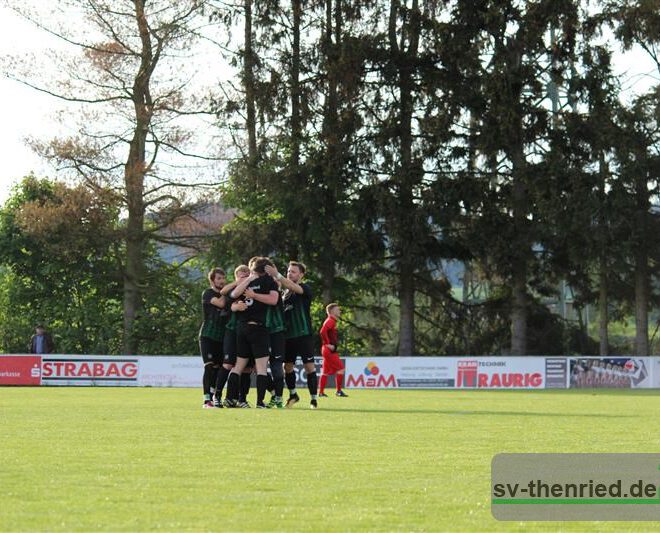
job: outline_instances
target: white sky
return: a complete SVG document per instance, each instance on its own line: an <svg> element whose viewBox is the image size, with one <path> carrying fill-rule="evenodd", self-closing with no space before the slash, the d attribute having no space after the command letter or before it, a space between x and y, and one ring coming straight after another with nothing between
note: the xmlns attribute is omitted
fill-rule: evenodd
<svg viewBox="0 0 660 533"><path fill-rule="evenodd" d="M0 76L0 205L6 200L12 186L24 176L32 172L41 177L57 177L56 170L40 159L25 145L24 140L27 136L48 137L58 131L59 125L55 118L55 111L61 108L61 103L54 98L29 88ZM0 6L0 56L28 52L38 52L54 45L53 38L49 37L16 15L5 6ZM615 59L615 71L625 77L624 86L632 92L642 92L657 82L657 73L648 57L642 51L633 51L626 54L618 54Z"/></svg>

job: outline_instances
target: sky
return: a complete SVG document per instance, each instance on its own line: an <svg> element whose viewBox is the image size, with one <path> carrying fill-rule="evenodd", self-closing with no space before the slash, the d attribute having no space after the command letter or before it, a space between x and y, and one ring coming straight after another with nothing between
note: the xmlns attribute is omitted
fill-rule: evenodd
<svg viewBox="0 0 660 533"><path fill-rule="evenodd" d="M26 144L25 139L30 136L48 138L61 131L62 125L55 116L55 111L61 107L60 102L50 96L43 94L0 75L0 205L7 199L12 186L24 176L32 172L38 176L57 178L57 170L36 156ZM27 58L30 53L38 54L44 50L59 44L53 39L16 15L5 6L0 4L0 58L15 54ZM624 86L630 95L644 91L657 82L657 72L648 57L640 49L625 53L618 53L615 58L615 73L625 76Z"/></svg>

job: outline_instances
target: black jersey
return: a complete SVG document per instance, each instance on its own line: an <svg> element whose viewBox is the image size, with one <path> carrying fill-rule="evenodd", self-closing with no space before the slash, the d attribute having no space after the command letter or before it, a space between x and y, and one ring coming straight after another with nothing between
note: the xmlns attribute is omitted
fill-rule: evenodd
<svg viewBox="0 0 660 533"><path fill-rule="evenodd" d="M312 290L308 284L302 283L300 285L303 290L303 294L298 294L290 290L286 290L284 294L284 305L286 328L286 338L295 338L312 334L312 324L310 311L312 298Z"/></svg>
<svg viewBox="0 0 660 533"><path fill-rule="evenodd" d="M266 304L243 296L238 298L246 303L248 307L245 311L236 313L237 322L256 322L265 326L267 310L270 306ZM250 282L247 288L252 289L255 293L267 295L272 291L277 291L278 287L272 277L267 275L264 275Z"/></svg>
<svg viewBox="0 0 660 533"><path fill-rule="evenodd" d="M214 298L220 298L223 296L213 288L207 288L202 295L203 321L200 329L199 336L219 341L223 340L226 324L229 317L229 313L227 308L228 302L225 308L220 308L212 304L211 301Z"/></svg>

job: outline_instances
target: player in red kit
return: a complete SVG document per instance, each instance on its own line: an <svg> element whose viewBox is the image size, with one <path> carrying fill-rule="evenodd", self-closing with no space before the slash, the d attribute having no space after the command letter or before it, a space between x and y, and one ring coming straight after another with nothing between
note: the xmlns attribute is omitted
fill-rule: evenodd
<svg viewBox="0 0 660 533"><path fill-rule="evenodd" d="M337 320L341 315L341 309L337 303L331 303L326 306L327 317L322 326L320 331L321 343L321 351L323 360L322 367L322 374L320 379L319 396L326 397L325 388L327 381L329 375L335 374L336 386L336 396L343 397L349 396L342 391L345 368L338 354L338 341Z"/></svg>

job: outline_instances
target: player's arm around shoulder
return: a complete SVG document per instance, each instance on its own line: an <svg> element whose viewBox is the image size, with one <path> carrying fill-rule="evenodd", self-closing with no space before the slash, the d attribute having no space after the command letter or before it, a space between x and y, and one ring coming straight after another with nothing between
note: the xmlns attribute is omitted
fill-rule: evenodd
<svg viewBox="0 0 660 533"><path fill-rule="evenodd" d="M218 297L217 292L210 288L204 290L202 297L202 304L210 304L221 309L226 307L227 303L224 297Z"/></svg>
<svg viewBox="0 0 660 533"><path fill-rule="evenodd" d="M234 312L241 312L246 311L248 307L247 303L241 300L236 300L232 302L231 307L231 311Z"/></svg>
<svg viewBox="0 0 660 533"><path fill-rule="evenodd" d="M223 309L225 308L227 303L225 298L226 297L223 296L219 297L213 297L210 301L211 304L218 308Z"/></svg>
<svg viewBox="0 0 660 533"><path fill-rule="evenodd" d="M277 305L279 297L279 293L274 290L270 290L268 294L257 293L250 289L245 290L245 296L259 302L269 305L273 306Z"/></svg>
<svg viewBox="0 0 660 533"><path fill-rule="evenodd" d="M268 265L265 268L267 274L276 279L281 283L283 287L290 290L295 293L300 295L305 292L301 284L296 283L290 280L279 272L276 267Z"/></svg>
<svg viewBox="0 0 660 533"><path fill-rule="evenodd" d="M238 280L237 282L236 280L229 283L223 287L220 291L220 293L224 296L229 296L232 291L238 284Z"/></svg>
<svg viewBox="0 0 660 533"><path fill-rule="evenodd" d="M242 295L246 290L248 286L253 280L257 279L258 275L252 272L250 275L242 280L236 286L230 293L230 298L236 299Z"/></svg>
<svg viewBox="0 0 660 533"><path fill-rule="evenodd" d="M249 288L245 292L246 297L251 298L264 304L273 306L277 305L279 298L279 291L276 282L268 275L262 277L266 285L265 289L269 291L266 293L259 293Z"/></svg>

